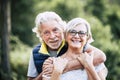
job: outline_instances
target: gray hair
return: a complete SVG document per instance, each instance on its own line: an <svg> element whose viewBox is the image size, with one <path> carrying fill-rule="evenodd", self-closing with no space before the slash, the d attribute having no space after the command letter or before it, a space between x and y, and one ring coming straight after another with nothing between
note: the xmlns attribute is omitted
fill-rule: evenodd
<svg viewBox="0 0 120 80"><path fill-rule="evenodd" d="M90 30L90 25L85 19L81 18L75 18L70 21L68 23L66 27L65 33L66 32L67 32L71 29L72 29L80 24L84 24L86 26L87 30L87 34L89 38L88 41L88 43L92 43L94 41L92 37L91 28Z"/></svg>
<svg viewBox="0 0 120 80"><path fill-rule="evenodd" d="M41 29L40 31L41 27L40 29L42 23L53 20L54 21L55 21L62 26L59 27L64 31L64 27L66 26L66 23L62 20L60 16L54 12L50 11L46 11L46 12L39 13L36 17L35 22L35 27L31 30L34 32L35 32L37 37L41 40L42 40L40 36Z"/></svg>

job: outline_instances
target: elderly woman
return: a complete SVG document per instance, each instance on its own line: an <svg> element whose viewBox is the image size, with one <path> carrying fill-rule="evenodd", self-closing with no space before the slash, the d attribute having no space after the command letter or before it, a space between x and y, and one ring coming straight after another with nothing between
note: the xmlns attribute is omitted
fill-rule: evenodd
<svg viewBox="0 0 120 80"><path fill-rule="evenodd" d="M68 49L66 53L61 56L57 58L53 58L53 62L54 68L52 74L50 78L50 80L105 80L107 73L103 70L106 68L104 64L104 63L99 64L98 66L94 66L93 63L93 57L94 55L95 54L91 53L95 51L92 51L90 54L89 54L85 52L84 53L85 47L88 43L89 43L93 41L92 38L90 27L89 23L85 20L81 18L76 18L74 19L69 22L68 23L66 28L65 37L66 41L68 45ZM69 71L65 73L63 73L63 71L69 61L74 60L74 59L78 59L82 65L83 65L84 69L81 69ZM45 78L42 80L46 80Z"/></svg>

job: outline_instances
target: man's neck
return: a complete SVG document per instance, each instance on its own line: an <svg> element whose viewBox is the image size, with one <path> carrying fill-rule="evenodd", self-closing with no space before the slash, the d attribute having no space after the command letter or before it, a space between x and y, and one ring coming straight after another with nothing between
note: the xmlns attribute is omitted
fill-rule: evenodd
<svg viewBox="0 0 120 80"><path fill-rule="evenodd" d="M51 57L57 57L57 51L59 50L53 50L49 48L48 47L48 51Z"/></svg>

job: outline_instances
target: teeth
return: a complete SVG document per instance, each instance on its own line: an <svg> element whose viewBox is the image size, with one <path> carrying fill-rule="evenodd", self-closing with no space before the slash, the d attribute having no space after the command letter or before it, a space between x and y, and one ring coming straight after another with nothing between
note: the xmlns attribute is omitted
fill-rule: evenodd
<svg viewBox="0 0 120 80"><path fill-rule="evenodd" d="M80 43L80 41L72 41L75 43Z"/></svg>
<svg viewBox="0 0 120 80"><path fill-rule="evenodd" d="M54 41L49 41L52 43L56 43L58 41L56 40Z"/></svg>

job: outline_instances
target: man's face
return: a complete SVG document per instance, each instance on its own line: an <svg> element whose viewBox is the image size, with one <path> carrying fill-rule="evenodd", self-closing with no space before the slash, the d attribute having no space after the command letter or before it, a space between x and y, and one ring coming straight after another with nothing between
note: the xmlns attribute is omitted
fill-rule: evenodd
<svg viewBox="0 0 120 80"><path fill-rule="evenodd" d="M55 21L47 21L49 22L45 22L41 24L41 37L42 39L51 50L57 50L60 46L62 42L63 38L63 32L61 28L59 27L62 26Z"/></svg>

